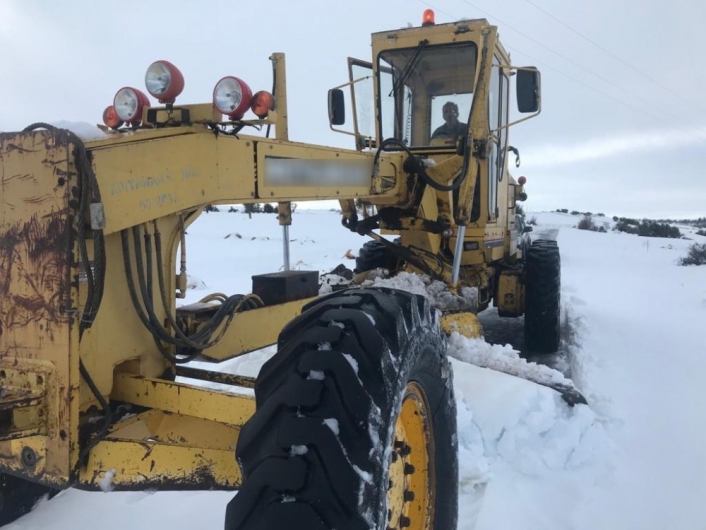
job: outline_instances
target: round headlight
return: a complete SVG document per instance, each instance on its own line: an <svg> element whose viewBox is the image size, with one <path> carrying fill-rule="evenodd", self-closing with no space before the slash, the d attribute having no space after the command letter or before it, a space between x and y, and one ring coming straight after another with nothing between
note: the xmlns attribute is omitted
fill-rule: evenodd
<svg viewBox="0 0 706 530"><path fill-rule="evenodd" d="M149 106L149 101L146 95L142 92L134 88L128 87L124 87L117 92L114 98L113 106L118 118L124 122L134 124L139 123L142 118L142 110L144 106Z"/></svg>
<svg viewBox="0 0 706 530"><path fill-rule="evenodd" d="M249 107L252 96L252 92L249 86L239 78L231 76L223 77L216 85L213 94L213 105L218 111L234 120L241 119Z"/></svg>
<svg viewBox="0 0 706 530"><path fill-rule="evenodd" d="M180 95L184 87L184 79L182 74L177 67L167 61L162 60L152 63L149 67L145 75L145 84L147 91L161 103L174 103L177 96Z"/></svg>

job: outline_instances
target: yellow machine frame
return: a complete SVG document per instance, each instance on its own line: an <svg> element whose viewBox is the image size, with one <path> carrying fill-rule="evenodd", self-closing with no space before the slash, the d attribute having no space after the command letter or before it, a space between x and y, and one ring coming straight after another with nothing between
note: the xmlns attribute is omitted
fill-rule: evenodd
<svg viewBox="0 0 706 530"><path fill-rule="evenodd" d="M461 226L466 227L464 241L477 243L477 250L463 251L459 284L478 287L488 304L494 263L507 255L505 242L514 228L514 202L524 191L510 176L498 192L499 216L490 216L484 199L478 221L470 221L469 200L458 202L452 193L425 189L414 211L409 210L419 185L404 176L405 152L384 152L374 173L372 150L339 149L292 142L288 139L285 67L282 53L271 56L277 75L277 109L258 123L275 125L276 137L216 135L207 125L215 120L210 106L191 105L193 123L109 133L109 138L85 143L86 162L96 177L101 193L82 218L79 203L86 177L76 136L44 131L0 134L0 393L0 471L57 488L73 486L96 489L109 473L116 489L173 488L238 488L241 474L232 453L242 424L255 412L255 402L247 393L223 392L174 381L176 375L252 388L251 379L179 367L159 353L154 339L135 313L126 284L122 245L125 234L162 238L161 260L171 313L176 312L175 292L185 287L185 273L176 274L177 254L185 230L208 204L340 199L345 217L354 214L353 199L359 198L378 207L401 207L396 223L381 223L381 228L401 231L403 244L434 251L444 246L453 250ZM275 343L282 327L301 311L306 299L236 313L218 345L203 351L202 357L217 362ZM499 54L503 65L510 65L509 57L497 40L497 28L478 20L373 34L373 55L390 47L412 47L423 38L434 44L474 41L483 54ZM366 170L372 179L352 185L320 182L315 185L287 185L279 181L267 167L272 158L348 164L352 171ZM90 234L103 233L106 269L101 306L90 325L80 330L91 282L79 240L83 233L90 268L97 258L96 241ZM492 60L480 61L475 80L477 108L469 125L468 148L476 141L489 141L486 81L493 67ZM429 171L431 177L443 183L460 168L463 157L452 147L444 154L448 159ZM474 188L488 171L488 159L478 158L458 192L459 197L473 197ZM427 260L427 265L449 284L453 279L451 266ZM444 226L442 233L430 233L424 220L432 220ZM153 280L148 286L150 297L160 301L160 286ZM499 288L517 292L517 282L502 281ZM164 323L167 312L156 302L156 316ZM520 295L512 298L513 311L521 311ZM99 396L111 407L105 412ZM136 267L134 253L128 266Z"/></svg>

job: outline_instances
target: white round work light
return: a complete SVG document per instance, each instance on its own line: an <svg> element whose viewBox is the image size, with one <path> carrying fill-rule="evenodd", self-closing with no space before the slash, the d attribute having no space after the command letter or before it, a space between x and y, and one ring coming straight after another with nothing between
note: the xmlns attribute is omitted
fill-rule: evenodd
<svg viewBox="0 0 706 530"><path fill-rule="evenodd" d="M114 98L113 105L118 118L124 122L131 124L136 124L142 121L142 110L145 106L149 106L149 101L147 96L141 91L131 87L122 87L116 94Z"/></svg>
<svg viewBox="0 0 706 530"><path fill-rule="evenodd" d="M165 60L153 62L148 68L145 75L145 84L147 91L161 103L173 104L184 88L184 77L177 67Z"/></svg>
<svg viewBox="0 0 706 530"><path fill-rule="evenodd" d="M220 112L228 116L233 120L240 120L248 109L252 98L252 92L249 86L239 78L231 76L226 76L219 81L214 88L213 97L213 106Z"/></svg>

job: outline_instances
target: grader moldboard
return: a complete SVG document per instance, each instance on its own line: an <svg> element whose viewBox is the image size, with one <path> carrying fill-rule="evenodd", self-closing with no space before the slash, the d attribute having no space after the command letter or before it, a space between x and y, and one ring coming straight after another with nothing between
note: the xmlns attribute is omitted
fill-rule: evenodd
<svg viewBox="0 0 706 530"><path fill-rule="evenodd" d="M148 67L146 89L162 106L152 106L144 92L126 86L104 114L106 138L85 142L75 134L43 123L0 136L0 418L1 524L5 524L26 513L40 496L70 487L96 489L108 479L116 490L173 489L238 489L225 514L225 529L455 529L457 514L456 412L444 333L454 329L469 335L480 331L474 313L494 303L502 316L525 316L526 341L535 351L555 352L559 339L559 250L553 241L535 241L525 257L516 249L515 202L526 198L523 178L514 181L507 168L508 127L540 113L539 71L512 66L495 28L482 19L435 25L429 10L422 26L372 34L373 63L349 59L350 82L328 92L331 128L344 125L346 109L352 109L355 151L289 142L284 55L272 54L274 89L253 94L243 80L227 76L216 85L213 104L176 105L184 80L175 65L161 60ZM253 294L211 297L202 303L175 307L186 290L185 229L211 204L278 202L287 263L291 201L340 199L344 228L372 237L359 256L358 273L387 265L391 270L421 273L446 283L450 289L477 288L477 304L441 315L422 297L393 289L358 287L318 297L318 272L286 270L253 277ZM222 361L276 343L279 350L254 379L194 368L189 360ZM255 399L178 382L176 377L255 388ZM518 111L529 116L509 122L511 75L515 78ZM275 137L244 134L250 126L274 127ZM400 234L396 243L380 236L378 232ZM358 216L355 199L365 204L365 215Z"/></svg>

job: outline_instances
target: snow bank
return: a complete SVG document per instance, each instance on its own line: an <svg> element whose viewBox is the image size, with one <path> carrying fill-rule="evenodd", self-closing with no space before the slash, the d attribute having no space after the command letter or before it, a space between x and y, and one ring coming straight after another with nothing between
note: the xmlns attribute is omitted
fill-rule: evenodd
<svg viewBox="0 0 706 530"><path fill-rule="evenodd" d="M477 530L496 528L536 528L514 518L516 513L528 513L527 495L535 491L549 492L560 503L565 494L563 490L567 484L575 484L577 475L593 482L608 474L613 448L599 420L589 407L581 405L570 408L554 391L519 378L454 360L455 385L458 413L460 492L463 500L460 509L460 529L472 529L477 518ZM570 528L572 517L570 512L560 512L566 517L564 528ZM519 496L512 493L522 483ZM544 498L544 507L554 502ZM495 505L502 498L502 507Z"/></svg>

